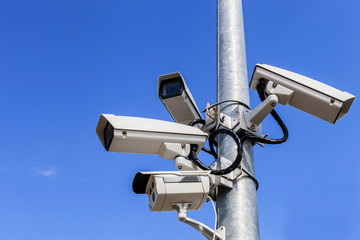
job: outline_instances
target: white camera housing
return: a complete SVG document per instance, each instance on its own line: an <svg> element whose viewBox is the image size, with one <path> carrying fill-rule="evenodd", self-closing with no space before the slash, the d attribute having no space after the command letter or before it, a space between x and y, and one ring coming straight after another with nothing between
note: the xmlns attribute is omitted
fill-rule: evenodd
<svg viewBox="0 0 360 240"><path fill-rule="evenodd" d="M202 118L199 110L185 82L182 76L179 72L169 74L160 76L158 80L158 95L160 99L176 123L181 123L187 125L193 120Z"/></svg>
<svg viewBox="0 0 360 240"><path fill-rule="evenodd" d="M173 171L171 172L138 172L135 177L133 183L133 191L138 194L147 194L149 199L149 207L151 211L161 212L164 211L177 211L178 204L184 203L188 204L187 210L197 210L201 208L208 195L210 187L210 171L187 171L183 172L179 171Z"/></svg>
<svg viewBox="0 0 360 240"><path fill-rule="evenodd" d="M190 144L197 144L197 155L206 141L208 135L199 129L195 127L188 126L181 124L171 122L152 119L132 117L118 116L111 114L102 114L97 125L96 130L98 136L105 149L110 152L138 153L139 154L156 154L165 159L174 160L179 156L187 157L190 152Z"/></svg>
<svg viewBox="0 0 360 240"><path fill-rule="evenodd" d="M250 83L250 89L256 90L260 80L264 78L266 87L265 91L267 95L276 95L280 104L293 106L298 109L331 123L334 123L345 115L349 110L355 98L356 97L346 92L341 91L325 84L301 75L279 68L264 64L256 64Z"/></svg>

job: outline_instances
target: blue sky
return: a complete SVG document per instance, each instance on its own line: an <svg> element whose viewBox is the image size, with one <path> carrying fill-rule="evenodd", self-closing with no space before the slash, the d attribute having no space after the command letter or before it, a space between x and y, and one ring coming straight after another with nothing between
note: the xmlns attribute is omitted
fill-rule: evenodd
<svg viewBox="0 0 360 240"><path fill-rule="evenodd" d="M121 1L109 0L88 0L34 1L14 0L0 2L0 96L2 117L0 123L0 239L15 240L142 239L202 239L201 235L186 225L177 221L176 213L154 213L149 210L146 196L133 194L131 187L133 177L137 171L164 170L175 170L173 162L155 156L113 153L106 153L96 135L95 128L101 113L172 120L157 97L156 87L158 75L178 71L182 73L200 109L204 108L207 102L216 103L216 0L158 0L154 1L142 0ZM357 98L348 115L333 125L287 106L278 106L277 110L289 128L290 136L288 142L278 146L255 147L256 175L260 183L258 202L261 239L270 240L307 239L360 240L360 179L359 134L360 108ZM248 71L249 76L256 63L265 63L293 71L323 82L360 97L358 66L360 58L360 2L355 0L334 1L314 0L293 1L277 0L243 1ZM214 216L211 204L207 203L200 211L189 213L189 216L213 226ZM263 125L264 132L276 137L282 135L273 120L268 118ZM252 108L260 102L253 90L250 94Z"/></svg>

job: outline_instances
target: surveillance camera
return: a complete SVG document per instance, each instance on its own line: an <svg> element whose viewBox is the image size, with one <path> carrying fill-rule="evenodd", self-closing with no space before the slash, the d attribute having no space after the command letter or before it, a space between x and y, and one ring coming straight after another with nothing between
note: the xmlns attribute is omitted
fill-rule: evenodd
<svg viewBox="0 0 360 240"><path fill-rule="evenodd" d="M147 194L149 199L149 207L151 211L177 211L176 206L179 204L184 203L188 204L187 210L197 210L201 208L208 195L210 187L210 171L188 171L186 172L177 171L173 172L138 172L133 181L133 191L137 194Z"/></svg>
<svg viewBox="0 0 360 240"><path fill-rule="evenodd" d="M256 64L250 83L250 89L257 90L258 84L263 80L265 84L265 91L267 95L276 95L280 104L289 105L326 121L333 123L342 118L349 110L355 98L356 97L346 92L341 91L325 84L301 75L282 69L268 65L262 64ZM273 105L277 104L271 103Z"/></svg>
<svg viewBox="0 0 360 240"><path fill-rule="evenodd" d="M183 78L179 72L169 74L160 76L158 80L158 95L160 99L174 120L174 121L178 123L187 124L186 125L195 119L202 119L201 115L191 94Z"/></svg>
<svg viewBox="0 0 360 240"><path fill-rule="evenodd" d="M179 156L187 157L190 152L190 144L197 145L197 155L206 141L208 135L197 128L181 124L159 120L133 117L117 116L110 114L102 114L97 125L96 130L98 136L105 149L110 152L138 153L141 154L156 154L165 159L173 160Z"/></svg>

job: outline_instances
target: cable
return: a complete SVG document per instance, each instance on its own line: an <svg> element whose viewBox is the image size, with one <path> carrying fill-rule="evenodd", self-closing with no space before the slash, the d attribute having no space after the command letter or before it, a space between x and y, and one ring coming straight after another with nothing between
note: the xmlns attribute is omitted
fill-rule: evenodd
<svg viewBox="0 0 360 240"><path fill-rule="evenodd" d="M209 139L210 150L203 147L202 150L212 155L216 159L219 157L213 146L218 146L216 140L215 142L216 137L220 134L225 134L233 138L237 145L238 151L237 157L233 163L227 168L218 170L214 170L205 165L198 159L196 155L197 149L197 145L191 145L191 150L188 158L196 164L200 168L203 170L211 170L211 174L218 175L223 175L229 173L233 171L241 165L242 155L242 143L247 140L248 140L252 137L247 134L242 134L240 140L236 133L231 130L225 129L217 129L210 134ZM257 179L253 176L245 169L241 167L241 172L239 176L245 171L246 175L254 181L256 185L256 190L258 190L259 186ZM205 120L201 119L194 119L188 125L193 126L197 124L205 124Z"/></svg>
<svg viewBox="0 0 360 240"><path fill-rule="evenodd" d="M262 138L254 136L243 130L239 131L237 134L231 130L220 128L222 129L216 129L210 133L209 138L209 142L210 150L203 148L201 149L208 153L213 155L216 160L218 158L218 154L214 149L214 145L218 146L215 137L220 134L225 134L233 138L237 145L238 150L236 158L230 166L224 169L216 170L212 169L204 164L198 159L196 154L197 150L197 145L191 145L190 152L188 158L196 164L200 169L205 170L211 170L211 174L218 175L222 175L227 174L235 170L241 163L243 150L242 149L242 143L248 140L255 141L260 143L273 144L279 144L285 142L288 138L289 134L286 126L280 117L274 109L270 113L279 125L283 133L283 137L279 139ZM261 100L264 101L266 97L265 88L265 79L260 79L257 88L258 94ZM249 109L251 109L247 105L239 101L233 100L225 100L212 105L208 109L212 108L220 104L228 102L234 102L239 104ZM205 124L205 119L195 119L188 124L191 126L198 124ZM254 180L256 184L258 190L258 183L255 177L245 170L244 171L247 175Z"/></svg>
<svg viewBox="0 0 360 240"><path fill-rule="evenodd" d="M221 134L225 134L233 138L237 146L237 155L235 159L232 164L228 167L224 169L216 170L212 170L211 173L215 175L222 175L227 174L233 171L241 164L243 150L242 152L242 145L240 140L236 134L236 133L231 130L225 129L217 129L209 136L209 140L210 150L217 160L218 156L218 155L214 149L214 143L215 137Z"/></svg>
<svg viewBox="0 0 360 240"><path fill-rule="evenodd" d="M259 182L257 180L254 176L251 176L253 175L249 173L246 169L242 168L241 170L246 173L248 177L254 181L256 185L256 190L258 190L259 186Z"/></svg>
<svg viewBox="0 0 360 240"><path fill-rule="evenodd" d="M204 147L203 146L201 150L209 154L212 154L210 150Z"/></svg>
<svg viewBox="0 0 360 240"><path fill-rule="evenodd" d="M200 124L204 125L205 124L205 120L203 119L195 119L193 120L187 125L191 126L195 126L196 124ZM208 149L204 147L202 147L202 151L206 152L207 153L212 155L211 151ZM194 146L196 146L195 153L197 150L197 145ZM193 145L192 147L194 147Z"/></svg>
<svg viewBox="0 0 360 240"><path fill-rule="evenodd" d="M209 196L207 196L207 200L208 198L211 202L214 210L215 217L214 232L213 236L213 240L215 240L216 235L217 223L217 214L213 199Z"/></svg>
<svg viewBox="0 0 360 240"><path fill-rule="evenodd" d="M235 159L230 166L224 169L216 170L212 169L201 162L197 157L196 153L198 149L196 144L190 144L190 153L188 158L196 164L200 169L205 170L211 170L211 174L218 175L224 175L229 173L233 171L241 164L243 150L242 152L242 146L241 142L242 142L234 131L222 128L221 129L217 129L211 133L210 133L208 141L209 141L210 151L205 148L204 152L210 153L216 160L219 156L213 147L218 145L214 138L221 134L225 134L231 137L235 142L237 146L238 152L237 150L237 155ZM205 124L205 119L194 119L188 125L193 126L197 124Z"/></svg>
<svg viewBox="0 0 360 240"><path fill-rule="evenodd" d="M196 124L200 124L204 125L205 124L205 120L203 119L195 119L193 120L187 125L191 126L195 126Z"/></svg>
<svg viewBox="0 0 360 240"><path fill-rule="evenodd" d="M221 101L214 104L203 110L202 112L206 112L206 109L210 109L218 105L228 102L238 103L238 104L243 106L248 109L251 110L251 108L246 104L240 101L236 100L223 100L225 101Z"/></svg>
<svg viewBox="0 0 360 240"><path fill-rule="evenodd" d="M191 145L191 149L188 158L196 164L200 169L205 170L211 170L211 174L218 175L222 175L227 174L231 172L237 168L240 164L242 159L242 145L240 140L236 133L231 130L225 129L217 129L212 133L210 134L209 139L210 150L215 159L218 158L218 155L214 148L215 142L214 144L215 137L221 134L225 134L229 136L234 140L236 144L238 149L236 158L230 166L224 169L216 170L212 169L209 167L205 165L197 158L196 153L197 149L197 145Z"/></svg>
<svg viewBox="0 0 360 240"><path fill-rule="evenodd" d="M240 138L245 137L246 139L244 140L251 140L267 144L280 144L286 141L287 141L289 135L288 130L286 126L280 117L274 109L270 113L279 125L283 133L283 137L279 139L262 138L254 136L249 134L244 131L240 131L238 134ZM258 84L257 87L257 91L261 101L264 101L266 97L265 88L265 81L264 79L260 79Z"/></svg>

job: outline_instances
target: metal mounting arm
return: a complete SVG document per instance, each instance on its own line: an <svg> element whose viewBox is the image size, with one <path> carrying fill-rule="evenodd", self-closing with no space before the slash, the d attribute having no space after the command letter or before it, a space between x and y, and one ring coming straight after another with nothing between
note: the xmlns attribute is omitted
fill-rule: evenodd
<svg viewBox="0 0 360 240"><path fill-rule="evenodd" d="M278 97L275 95L270 95L254 109L252 111L246 110L245 111L245 118L246 124L249 129L253 131L257 131L257 128L270 112L274 109L278 102Z"/></svg>
<svg viewBox="0 0 360 240"><path fill-rule="evenodd" d="M253 130L251 131L256 132L257 128L260 124L266 117L274 108L278 103L285 105L289 104L290 101L294 92L294 91L288 88L272 82L273 81L268 81L265 90L268 95L268 97L254 109L252 111L246 110L244 115L246 123L248 129Z"/></svg>
<svg viewBox="0 0 360 240"><path fill-rule="evenodd" d="M197 171L202 170L198 167L197 167L195 163L188 160L182 156L177 156L175 159L175 167L181 171Z"/></svg>
<svg viewBox="0 0 360 240"><path fill-rule="evenodd" d="M209 240L214 240L212 239L221 240L225 240L225 227L223 227L223 226L219 228L214 232L214 230L202 223L191 218L187 217L186 212L187 209L190 204L188 203L180 203L173 206L177 209L178 213L178 220L187 224L192 227L198 231ZM215 233L215 237L214 239L214 235Z"/></svg>

